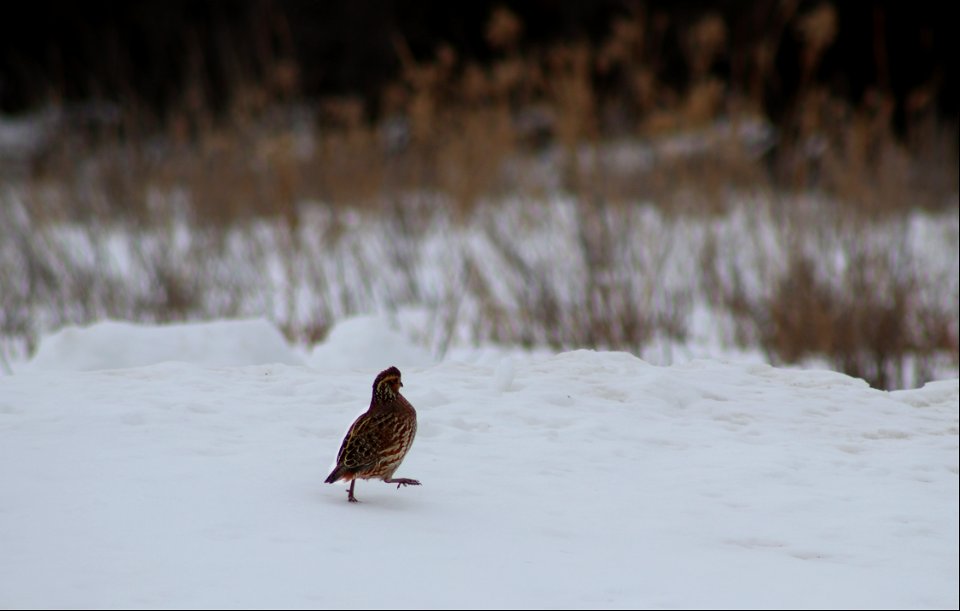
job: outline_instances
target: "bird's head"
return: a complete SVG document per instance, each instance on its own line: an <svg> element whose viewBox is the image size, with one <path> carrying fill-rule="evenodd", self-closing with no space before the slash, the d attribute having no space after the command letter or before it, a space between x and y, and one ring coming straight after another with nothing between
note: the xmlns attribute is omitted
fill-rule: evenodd
<svg viewBox="0 0 960 611"><path fill-rule="evenodd" d="M395 367L390 367L377 375L373 384L373 392L375 397L379 397L385 399L391 399L399 394L399 390L403 385L401 379L401 372Z"/></svg>

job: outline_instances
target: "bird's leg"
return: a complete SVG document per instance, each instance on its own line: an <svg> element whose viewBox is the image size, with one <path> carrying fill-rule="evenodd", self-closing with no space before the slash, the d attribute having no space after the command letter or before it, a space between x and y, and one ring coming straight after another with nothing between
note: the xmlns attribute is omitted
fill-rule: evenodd
<svg viewBox="0 0 960 611"><path fill-rule="evenodd" d="M348 489L348 502L355 503L359 502L354 495L354 490L356 479L352 480L349 488Z"/></svg>
<svg viewBox="0 0 960 611"><path fill-rule="evenodd" d="M422 485L418 480L407 478L390 478L383 480L387 483L392 484L397 484L398 490L401 486L412 485Z"/></svg>

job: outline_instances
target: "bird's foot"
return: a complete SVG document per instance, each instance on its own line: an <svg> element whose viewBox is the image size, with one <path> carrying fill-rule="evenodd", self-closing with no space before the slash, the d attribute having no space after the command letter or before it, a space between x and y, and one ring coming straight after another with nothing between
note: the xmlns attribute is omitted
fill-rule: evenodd
<svg viewBox="0 0 960 611"><path fill-rule="evenodd" d="M348 502L357 503L358 501L354 495L354 491L356 483L355 477L351 482L347 490L348 494Z"/></svg>
<svg viewBox="0 0 960 611"><path fill-rule="evenodd" d="M408 478L393 478L384 480L386 483L393 484L397 484L398 490L401 486L414 485L418 486L422 484L417 480Z"/></svg>

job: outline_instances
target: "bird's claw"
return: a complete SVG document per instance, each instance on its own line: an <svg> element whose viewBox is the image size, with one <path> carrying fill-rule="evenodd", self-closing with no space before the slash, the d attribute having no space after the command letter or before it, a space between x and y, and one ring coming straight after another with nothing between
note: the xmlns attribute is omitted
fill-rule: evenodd
<svg viewBox="0 0 960 611"><path fill-rule="evenodd" d="M396 483L398 490L401 486L414 485L421 485L421 483L417 480L410 479L406 478L401 478L403 479L398 479L390 481L389 483Z"/></svg>

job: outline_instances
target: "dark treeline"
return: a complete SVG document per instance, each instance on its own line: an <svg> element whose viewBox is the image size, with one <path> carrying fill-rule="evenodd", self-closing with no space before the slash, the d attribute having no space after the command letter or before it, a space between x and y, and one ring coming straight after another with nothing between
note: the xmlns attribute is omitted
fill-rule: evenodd
<svg viewBox="0 0 960 611"><path fill-rule="evenodd" d="M276 95L309 96L360 94L373 115L383 88L401 70L398 45L418 59L431 57L442 43L451 46L460 59L486 63L504 52L488 43L486 25L493 9L507 6L522 22L521 53L559 42L582 40L598 43L608 36L614 17L642 13L652 25L650 45L657 45L660 77L681 87L690 74L681 39L686 27L709 12L723 17L728 33L725 49L709 68L715 75L736 88L738 71L760 42L769 41L785 9L801 14L818 6L820 2L689 2L606 0L467 1L389 0L352 0L345 2L242 0L231 2L199 2L184 0L138 2L24 2L0 19L0 112L17 113L51 103L111 102L162 118L172 106L184 104L184 95L202 96L206 109L225 110L241 85L270 80ZM953 119L957 113L955 25L946 2L838 2L835 6L838 31L813 76L837 94L856 104L870 88L880 89L901 103L921 85L934 92L939 113ZM800 87L803 46L790 28L776 39L775 70L763 85L768 113L776 118Z"/></svg>

